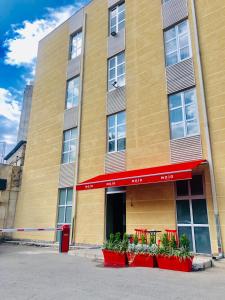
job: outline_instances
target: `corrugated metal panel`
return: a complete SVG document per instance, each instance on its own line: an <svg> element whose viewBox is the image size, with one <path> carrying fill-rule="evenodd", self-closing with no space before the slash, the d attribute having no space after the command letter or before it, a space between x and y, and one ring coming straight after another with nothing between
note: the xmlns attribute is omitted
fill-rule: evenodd
<svg viewBox="0 0 225 300"><path fill-rule="evenodd" d="M170 140L171 162L174 163L188 161L194 160L201 159L203 158L202 147L201 139L200 135L195 135L197 136L188 137L176 140Z"/></svg>
<svg viewBox="0 0 225 300"><path fill-rule="evenodd" d="M187 0L170 0L162 5L163 26L163 30L164 29L180 21L188 16L188 11Z"/></svg>
<svg viewBox="0 0 225 300"><path fill-rule="evenodd" d="M79 56L75 58L68 61L67 70L67 80L68 80L79 75L80 74L81 62L81 56Z"/></svg>
<svg viewBox="0 0 225 300"><path fill-rule="evenodd" d="M82 28L83 23L83 19L84 11L83 9L80 9L78 12L71 16L68 20L69 34L72 34Z"/></svg>
<svg viewBox="0 0 225 300"><path fill-rule="evenodd" d="M120 152L107 153L105 159L105 173L110 173L122 171L126 170L126 155L125 151L118 151Z"/></svg>
<svg viewBox="0 0 225 300"><path fill-rule="evenodd" d="M62 164L60 167L59 184L59 188L70 187L72 187L74 185L75 179L75 163L70 163L66 164Z"/></svg>
<svg viewBox="0 0 225 300"><path fill-rule="evenodd" d="M168 66L166 69L167 92L169 94L185 89L191 87L195 85L195 79L193 62L192 58L190 58L186 60L171 66Z"/></svg>
<svg viewBox="0 0 225 300"><path fill-rule="evenodd" d="M107 97L107 115L113 114L126 109L125 89L125 88L126 87L119 87L121 88L116 88L115 90L108 92Z"/></svg>
<svg viewBox="0 0 225 300"><path fill-rule="evenodd" d="M78 107L74 107L70 109L64 111L64 123L63 130L67 130L78 126Z"/></svg>
<svg viewBox="0 0 225 300"><path fill-rule="evenodd" d="M109 58L125 50L125 29L123 29L119 31L116 36L111 36L111 34L108 38L108 58Z"/></svg>

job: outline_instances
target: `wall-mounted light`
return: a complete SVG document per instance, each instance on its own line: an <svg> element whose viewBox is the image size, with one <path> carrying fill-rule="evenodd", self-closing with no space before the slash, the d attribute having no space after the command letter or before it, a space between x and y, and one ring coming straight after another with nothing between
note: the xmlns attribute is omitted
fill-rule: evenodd
<svg viewBox="0 0 225 300"><path fill-rule="evenodd" d="M115 80L112 84L114 88L118 88L117 80L116 82Z"/></svg>
<svg viewBox="0 0 225 300"><path fill-rule="evenodd" d="M117 32L113 31L111 32L111 36L115 37L117 34Z"/></svg>

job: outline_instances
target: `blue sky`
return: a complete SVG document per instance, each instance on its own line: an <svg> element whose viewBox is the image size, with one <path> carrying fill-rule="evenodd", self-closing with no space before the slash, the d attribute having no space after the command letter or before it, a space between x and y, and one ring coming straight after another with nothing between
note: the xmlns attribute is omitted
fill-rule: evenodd
<svg viewBox="0 0 225 300"><path fill-rule="evenodd" d="M38 41L51 31L57 26L64 21L78 9L89 2L89 0L0 0L0 142L7 142L6 152L10 151L16 142L24 88L33 78L35 71L35 62L37 51Z"/></svg>

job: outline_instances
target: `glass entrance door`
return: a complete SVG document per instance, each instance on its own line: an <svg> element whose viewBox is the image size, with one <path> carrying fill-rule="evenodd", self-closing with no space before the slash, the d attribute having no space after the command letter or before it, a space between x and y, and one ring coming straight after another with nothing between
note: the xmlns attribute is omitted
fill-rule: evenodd
<svg viewBox="0 0 225 300"><path fill-rule="evenodd" d="M210 240L208 219L206 199L205 198L203 184L202 175L195 175L192 180L186 181L181 181L176 183L176 188L177 196L176 200L177 214L177 224L179 237L182 234L186 234L190 242L190 247L191 251L198 253L211 253L211 247Z"/></svg>

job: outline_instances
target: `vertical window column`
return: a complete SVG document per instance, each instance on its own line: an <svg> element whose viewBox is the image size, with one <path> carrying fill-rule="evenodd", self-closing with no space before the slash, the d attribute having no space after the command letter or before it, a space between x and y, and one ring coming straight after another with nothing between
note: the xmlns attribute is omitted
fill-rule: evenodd
<svg viewBox="0 0 225 300"><path fill-rule="evenodd" d="M125 52L122 52L117 55L113 57L108 60L108 91L110 91L118 87L124 86L125 84Z"/></svg>
<svg viewBox="0 0 225 300"><path fill-rule="evenodd" d="M125 27L125 3L122 3L110 9L110 33L114 32L116 33Z"/></svg>
<svg viewBox="0 0 225 300"><path fill-rule="evenodd" d="M125 150L126 146L126 116L125 112L120 112L120 113L112 115L108 117L108 152L115 152Z"/></svg>
<svg viewBox="0 0 225 300"><path fill-rule="evenodd" d="M63 136L63 141L62 158L62 163L71 163L75 161L76 150L77 140L77 128L72 128L74 129L71 129L64 131Z"/></svg>

